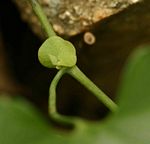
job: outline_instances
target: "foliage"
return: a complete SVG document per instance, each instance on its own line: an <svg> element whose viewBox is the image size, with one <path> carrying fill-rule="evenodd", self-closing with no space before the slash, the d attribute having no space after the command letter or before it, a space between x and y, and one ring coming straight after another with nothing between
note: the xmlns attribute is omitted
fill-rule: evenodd
<svg viewBox="0 0 150 144"><path fill-rule="evenodd" d="M2 97L0 100L0 144L47 144L51 143L56 144L80 144L78 143L87 144L125 144L150 144L150 132L149 134L150 126L150 107L149 103L150 99L150 61L150 48L142 48L137 51L131 56L127 65L124 70L124 74L122 82L118 94L118 100L119 110L115 113L109 115L104 121L92 123L81 120L77 121L77 126L71 132L65 133L60 132L51 127L46 120L42 118L42 115L37 112L37 110L27 102L21 99L7 99Z"/></svg>

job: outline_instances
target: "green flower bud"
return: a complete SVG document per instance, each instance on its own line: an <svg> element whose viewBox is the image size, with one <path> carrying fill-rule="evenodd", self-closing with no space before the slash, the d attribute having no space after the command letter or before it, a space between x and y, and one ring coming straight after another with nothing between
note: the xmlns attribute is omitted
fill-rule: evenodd
<svg viewBox="0 0 150 144"><path fill-rule="evenodd" d="M70 42L65 40L58 36L53 36L49 38L43 43L38 52L38 56L40 63L46 67L51 68L55 68L60 69L62 67L71 67L75 65L77 60L76 53L76 51L74 47Z"/></svg>

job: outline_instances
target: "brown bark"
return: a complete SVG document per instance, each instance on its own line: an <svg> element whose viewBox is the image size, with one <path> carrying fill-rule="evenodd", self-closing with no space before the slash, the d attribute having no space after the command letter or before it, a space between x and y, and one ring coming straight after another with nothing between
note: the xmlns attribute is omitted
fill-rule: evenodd
<svg viewBox="0 0 150 144"><path fill-rule="evenodd" d="M55 31L62 35L72 36L82 32L88 29L95 23L120 11L137 2L141 0L39 0L39 1L43 8L49 20L52 24ZM31 7L27 0L14 0L18 6L20 10L23 19L29 23L32 27L33 31L39 35L41 35L42 31L40 27L40 24L37 19L33 12Z"/></svg>

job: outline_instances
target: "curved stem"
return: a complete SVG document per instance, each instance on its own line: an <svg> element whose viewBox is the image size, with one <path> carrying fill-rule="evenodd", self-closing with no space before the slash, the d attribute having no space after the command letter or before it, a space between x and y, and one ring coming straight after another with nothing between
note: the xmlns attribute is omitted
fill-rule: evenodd
<svg viewBox="0 0 150 144"><path fill-rule="evenodd" d="M63 116L59 115L56 110L56 87L58 82L64 73L68 73L73 77L76 79L90 91L109 108L113 112L117 110L117 105L103 92L89 79L88 78L77 66L74 66L74 67L66 69L67 68L62 68L57 74L54 78L51 84L50 89L50 93L49 108L51 116L56 119L60 121L68 121L68 118ZM48 37L54 36L56 35L53 29L45 15L41 7L36 0L29 0L32 6L34 11L38 17L44 29L47 34ZM70 119L69 120L70 122Z"/></svg>
<svg viewBox="0 0 150 144"><path fill-rule="evenodd" d="M67 69L66 68L62 68L62 69L58 71L58 72L52 81L50 86L49 93L49 111L51 118L53 118L55 121L64 123L69 124L74 124L76 123L75 119L73 119L70 117L65 116L61 115L57 112L56 105L56 88L59 81L63 75L64 74L65 74Z"/></svg>
<svg viewBox="0 0 150 144"><path fill-rule="evenodd" d="M38 18L40 21L42 25L42 26L46 33L48 37L55 36L56 35L54 31L47 18L42 9L40 5L37 1L38 0L29 0L35 13L38 17Z"/></svg>
<svg viewBox="0 0 150 144"><path fill-rule="evenodd" d="M99 100L103 102L103 104L107 106L112 112L115 112L117 110L117 106L109 97L94 84L77 66L75 66L73 67L69 69L68 69L67 73L69 74L77 80L83 85L96 96Z"/></svg>

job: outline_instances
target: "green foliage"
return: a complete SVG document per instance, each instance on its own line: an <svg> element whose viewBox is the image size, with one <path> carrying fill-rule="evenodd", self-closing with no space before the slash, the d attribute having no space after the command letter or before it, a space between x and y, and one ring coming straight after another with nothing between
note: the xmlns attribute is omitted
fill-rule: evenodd
<svg viewBox="0 0 150 144"><path fill-rule="evenodd" d="M49 125L35 109L31 105L26 102L22 100L18 100L0 99L0 144L57 144L95 144L149 144L150 142L150 103L149 105L150 97L150 49L140 49L130 58L129 62L124 71L123 81L120 88L118 95L118 102L119 108L118 112L114 114L107 117L107 119L101 122L93 123L89 123L81 121L78 126L71 132L63 134L57 131Z"/></svg>
<svg viewBox="0 0 150 144"><path fill-rule="evenodd" d="M137 53L133 53L129 59L129 61L123 72L124 72L123 82L118 93L119 97L119 102L122 106L121 108L122 114L129 113L133 114L132 113L141 111L141 112L149 109L150 111L150 103L149 105L150 99L150 47L142 47L135 52ZM128 101L129 97L131 101L135 101L132 103L131 103ZM128 106L128 110L127 108Z"/></svg>
<svg viewBox="0 0 150 144"><path fill-rule="evenodd" d="M70 42L65 40L58 36L53 36L49 38L43 43L38 52L39 61L40 61L43 66L50 68L55 68L60 69L62 67L71 67L75 65L77 60L76 56L76 52L74 47Z"/></svg>
<svg viewBox="0 0 150 144"><path fill-rule="evenodd" d="M43 116L37 112L34 107L33 107L27 102L21 99L15 100L8 99L4 99L3 96L0 100L0 144L47 144L50 142L48 141L53 141L51 138L51 137L55 139L55 140L59 139L60 136L58 135L53 135L53 132L51 131L47 121L42 118Z"/></svg>

